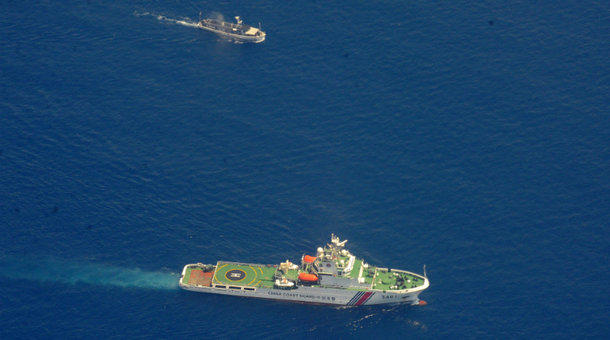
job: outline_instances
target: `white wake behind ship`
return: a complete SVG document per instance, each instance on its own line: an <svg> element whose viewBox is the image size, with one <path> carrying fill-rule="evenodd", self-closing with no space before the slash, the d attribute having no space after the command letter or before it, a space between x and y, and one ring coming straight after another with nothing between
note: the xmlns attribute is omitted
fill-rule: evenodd
<svg viewBox="0 0 610 340"><path fill-rule="evenodd" d="M264 41L266 37L266 33L259 28L254 27L244 24L240 17L236 16L236 23L226 22L222 20L209 18L205 19L200 19L196 26L196 27L213 32L219 35L233 40L239 42L248 42L259 43Z"/></svg>

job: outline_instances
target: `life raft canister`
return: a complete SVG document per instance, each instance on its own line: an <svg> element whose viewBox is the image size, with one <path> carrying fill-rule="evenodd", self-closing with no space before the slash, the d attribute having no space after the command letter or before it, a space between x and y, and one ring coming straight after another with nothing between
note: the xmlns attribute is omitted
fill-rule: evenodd
<svg viewBox="0 0 610 340"><path fill-rule="evenodd" d="M318 277L316 275L307 273L300 273L298 277L299 280L309 282L314 282L318 281Z"/></svg>

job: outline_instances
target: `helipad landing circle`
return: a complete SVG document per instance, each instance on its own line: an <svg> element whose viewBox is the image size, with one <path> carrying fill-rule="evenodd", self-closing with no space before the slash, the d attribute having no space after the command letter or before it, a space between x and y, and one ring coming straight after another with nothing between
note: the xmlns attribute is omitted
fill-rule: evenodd
<svg viewBox="0 0 610 340"><path fill-rule="evenodd" d="M231 281L239 281L243 280L246 276L246 274L243 270L239 269L233 269L226 272L225 275L226 278Z"/></svg>

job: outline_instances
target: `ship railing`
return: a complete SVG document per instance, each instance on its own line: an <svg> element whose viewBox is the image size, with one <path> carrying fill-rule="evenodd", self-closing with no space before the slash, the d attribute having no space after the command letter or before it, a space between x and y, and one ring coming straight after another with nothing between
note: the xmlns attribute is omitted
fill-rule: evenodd
<svg viewBox="0 0 610 340"><path fill-rule="evenodd" d="M219 263L226 264L244 265L247 266L255 266L260 267L258 266L272 267L276 267L276 265L268 264L263 264L257 263L259 264L253 263L234 262L232 261L219 261Z"/></svg>
<svg viewBox="0 0 610 340"><path fill-rule="evenodd" d="M389 292L399 294L403 294L415 292L422 291L428 288L430 284L428 278L416 273L411 272L403 270L383 268L377 268L377 270L385 270L386 272L403 273L411 275L424 280L423 285L418 286L410 288L402 289L393 289L385 290L374 288L374 281L377 273L376 272L373 278L373 282L371 285L371 289L377 291Z"/></svg>
<svg viewBox="0 0 610 340"><path fill-rule="evenodd" d="M422 279L426 279L426 276L419 274L408 271L396 269L390 269L390 272L403 273L415 276Z"/></svg>

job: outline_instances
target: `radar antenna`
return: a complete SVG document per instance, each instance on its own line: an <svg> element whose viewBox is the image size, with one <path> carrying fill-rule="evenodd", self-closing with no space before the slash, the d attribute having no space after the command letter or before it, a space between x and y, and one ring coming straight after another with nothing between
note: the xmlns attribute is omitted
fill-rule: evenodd
<svg viewBox="0 0 610 340"><path fill-rule="evenodd" d="M340 247L344 247L344 246L348 240L340 241L339 237L338 237L333 234L331 234L331 242L336 246L340 248Z"/></svg>

